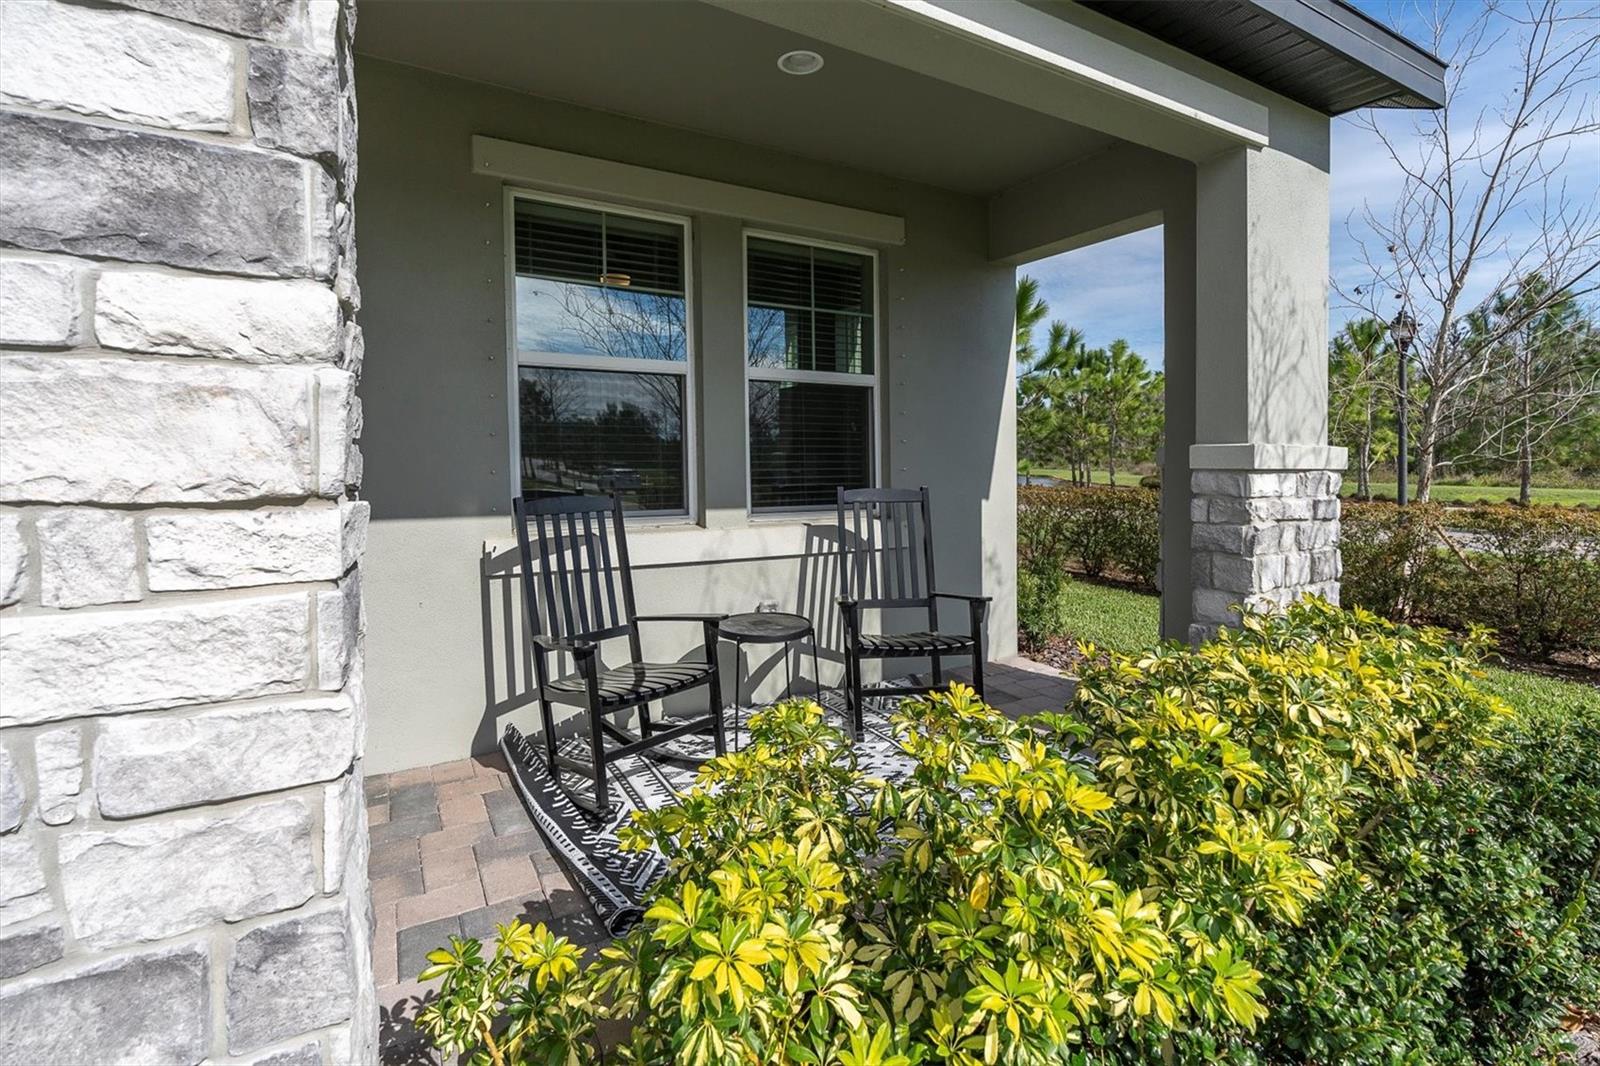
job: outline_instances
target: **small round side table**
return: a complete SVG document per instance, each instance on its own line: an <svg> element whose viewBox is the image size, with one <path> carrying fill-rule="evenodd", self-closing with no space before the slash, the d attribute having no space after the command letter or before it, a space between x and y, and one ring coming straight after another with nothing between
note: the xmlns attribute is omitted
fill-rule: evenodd
<svg viewBox="0 0 1600 1066"><path fill-rule="evenodd" d="M817 644L813 627L809 619L797 614L774 612L751 612L726 617L718 625L719 636L734 644L736 658L734 720L735 748L739 736L742 701L740 684L743 645L748 644L784 644L785 686L786 697L792 697L793 674L790 664L790 642L810 638L814 675L820 688Z"/></svg>

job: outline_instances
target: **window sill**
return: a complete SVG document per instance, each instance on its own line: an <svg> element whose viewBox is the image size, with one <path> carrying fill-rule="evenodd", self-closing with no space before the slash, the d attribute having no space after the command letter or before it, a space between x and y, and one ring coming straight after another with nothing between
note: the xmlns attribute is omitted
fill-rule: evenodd
<svg viewBox="0 0 1600 1066"><path fill-rule="evenodd" d="M809 554L833 554L837 523L833 514L819 513L809 519L794 514L752 518L747 525L710 529L689 523L629 524L627 532L630 563L635 569L799 557ZM509 539L485 544L491 552L516 551L516 541Z"/></svg>

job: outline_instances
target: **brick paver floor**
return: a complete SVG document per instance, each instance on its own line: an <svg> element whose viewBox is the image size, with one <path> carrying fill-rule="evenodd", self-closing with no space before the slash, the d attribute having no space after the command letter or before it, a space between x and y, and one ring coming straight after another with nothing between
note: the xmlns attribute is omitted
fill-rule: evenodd
<svg viewBox="0 0 1600 1066"><path fill-rule="evenodd" d="M548 849L512 787L502 756L496 753L366 778L370 842L369 874L376 924L373 951L380 1017L380 1050L384 1064L437 1064L438 1058L412 1023L433 990L415 981L429 951L446 944L451 935L491 939L497 925L519 916L530 923L542 922L581 945L597 945L606 939L587 902ZM1049 667L1018 658L986 664L986 692L989 702L1012 715L1060 709L1072 699L1073 683ZM951 670L951 678L970 679L970 670Z"/></svg>

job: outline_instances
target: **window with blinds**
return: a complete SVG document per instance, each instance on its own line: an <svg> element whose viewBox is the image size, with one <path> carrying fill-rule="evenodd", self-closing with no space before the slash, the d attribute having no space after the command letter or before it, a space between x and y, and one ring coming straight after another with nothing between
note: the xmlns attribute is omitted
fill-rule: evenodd
<svg viewBox="0 0 1600 1066"><path fill-rule="evenodd" d="M750 503L753 511L782 511L834 506L837 487L862 488L872 483L875 405L875 259L865 253L749 235L746 246L746 310L750 453Z"/></svg>
<svg viewBox="0 0 1600 1066"><path fill-rule="evenodd" d="M631 512L684 513L688 510L687 457L690 356L684 221L520 197L512 200L515 344L517 349L521 487L528 496L615 492Z"/></svg>

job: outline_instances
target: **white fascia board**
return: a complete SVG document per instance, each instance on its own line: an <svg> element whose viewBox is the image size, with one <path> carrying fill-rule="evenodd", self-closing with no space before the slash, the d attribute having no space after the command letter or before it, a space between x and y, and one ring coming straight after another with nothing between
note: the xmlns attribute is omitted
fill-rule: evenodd
<svg viewBox="0 0 1600 1066"><path fill-rule="evenodd" d="M682 213L728 216L794 231L882 246L904 245L906 224L902 217L594 157L475 135L471 139L472 172L500 178L519 186L663 208Z"/></svg>
<svg viewBox="0 0 1600 1066"><path fill-rule="evenodd" d="M867 0L1061 74L1073 80L1257 148L1269 144L1267 108L1165 64L1159 60L1090 33L1015 0L985 0L981 3L962 2L958 7L949 0Z"/></svg>

